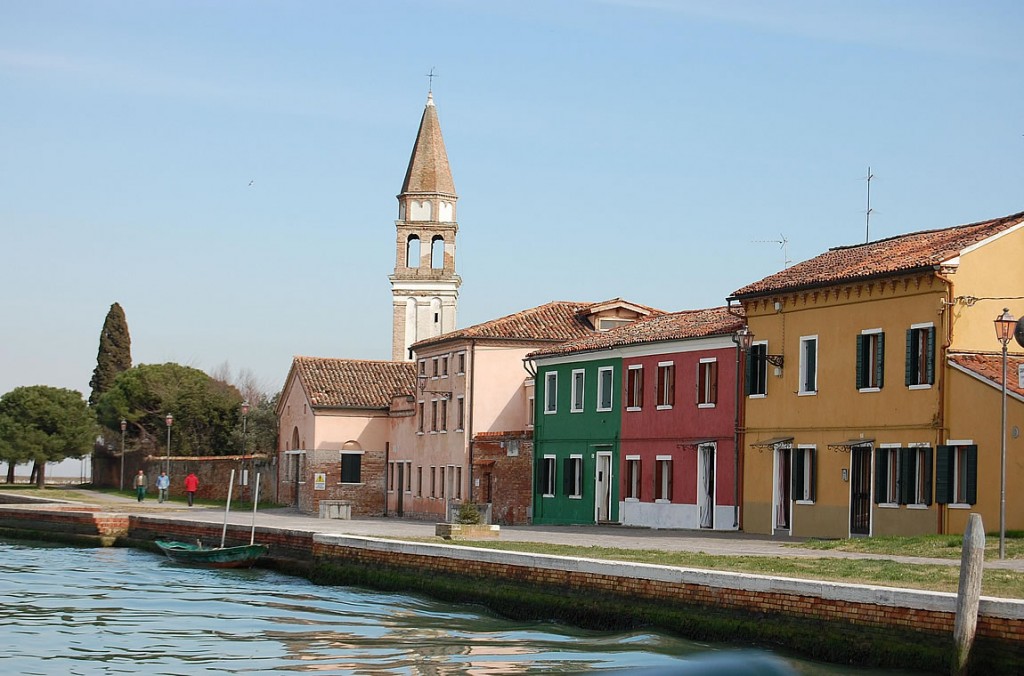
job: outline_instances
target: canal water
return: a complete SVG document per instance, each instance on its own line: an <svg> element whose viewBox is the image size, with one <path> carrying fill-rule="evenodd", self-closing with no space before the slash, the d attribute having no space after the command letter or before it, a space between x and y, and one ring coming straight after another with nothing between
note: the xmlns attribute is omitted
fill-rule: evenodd
<svg viewBox="0 0 1024 676"><path fill-rule="evenodd" d="M0 540L0 674L277 674L295 672L338 674L517 674L601 672L681 673L711 653L721 654L738 648L698 643L652 632L619 633L586 631L554 623L520 623L500 618L478 607L448 604L413 595L382 593L353 588L317 586L303 579L263 570L227 571L181 567L154 553L125 548L78 548ZM799 674L873 674L882 673L777 657Z"/></svg>

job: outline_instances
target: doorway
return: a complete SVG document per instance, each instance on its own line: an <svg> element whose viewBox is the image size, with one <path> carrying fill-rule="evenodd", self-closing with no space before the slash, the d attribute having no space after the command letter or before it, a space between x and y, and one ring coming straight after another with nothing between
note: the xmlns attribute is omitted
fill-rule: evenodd
<svg viewBox="0 0 1024 676"><path fill-rule="evenodd" d="M714 529L716 453L716 444L705 444L699 446L697 458L698 504L700 524L700 528Z"/></svg>
<svg viewBox="0 0 1024 676"><path fill-rule="evenodd" d="M405 474L406 463L402 462L395 463L397 473L396 496L396 515L399 517L404 517L404 500Z"/></svg>
<svg viewBox="0 0 1024 676"><path fill-rule="evenodd" d="M597 460L595 489L595 516L598 523L611 521L611 506L612 454L608 452L599 452L595 455Z"/></svg>
<svg viewBox="0 0 1024 676"><path fill-rule="evenodd" d="M773 509L774 515L773 532L780 531L789 531L791 527L791 470L792 450L791 446L777 446L775 452L774 491Z"/></svg>
<svg viewBox="0 0 1024 676"><path fill-rule="evenodd" d="M871 446L855 446L851 448L850 509L850 535L870 535Z"/></svg>

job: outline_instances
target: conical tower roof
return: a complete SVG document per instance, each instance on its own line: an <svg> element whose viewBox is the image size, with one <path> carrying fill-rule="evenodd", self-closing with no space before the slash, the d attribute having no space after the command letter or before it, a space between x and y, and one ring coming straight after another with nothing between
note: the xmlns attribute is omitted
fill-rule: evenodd
<svg viewBox="0 0 1024 676"><path fill-rule="evenodd" d="M419 130L402 187L402 194L411 193L440 193L456 196L455 188L432 94L428 94L428 99L421 120Z"/></svg>

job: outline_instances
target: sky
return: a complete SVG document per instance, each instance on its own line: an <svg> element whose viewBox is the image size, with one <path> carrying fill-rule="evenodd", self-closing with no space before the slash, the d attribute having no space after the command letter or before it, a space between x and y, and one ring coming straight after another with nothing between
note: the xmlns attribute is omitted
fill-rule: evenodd
<svg viewBox="0 0 1024 676"><path fill-rule="evenodd" d="M829 248L1024 211L1024 3L1009 1L681 0L244 0L3 0L0 17L0 394L25 384L69 387L88 395L103 319L114 301L127 313L134 364L176 362L205 370L252 374L270 394L281 389L293 356L390 359L391 295L397 201L433 72L432 87L458 196L457 271L462 277L457 324L469 326L554 300L597 302L617 297L668 311L720 306L732 291ZM871 218L866 220L869 166Z"/></svg>

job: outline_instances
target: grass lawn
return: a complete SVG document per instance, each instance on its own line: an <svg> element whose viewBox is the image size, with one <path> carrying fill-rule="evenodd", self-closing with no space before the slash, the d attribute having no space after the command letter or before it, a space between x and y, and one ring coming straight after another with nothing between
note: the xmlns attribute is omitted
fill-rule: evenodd
<svg viewBox="0 0 1024 676"><path fill-rule="evenodd" d="M801 543L795 543L790 546L811 549L855 552L873 554L898 555L930 558L961 559L962 535L925 535L923 536L901 537L882 536L832 540L811 540ZM1006 559L1024 559L1024 531L1007 531L1006 536ZM999 532L986 534L986 560L998 560Z"/></svg>

